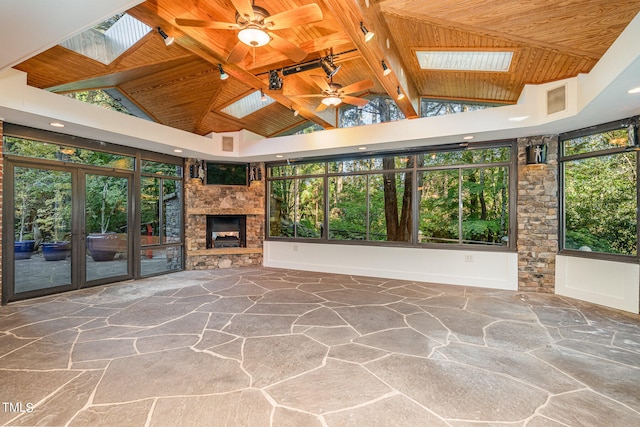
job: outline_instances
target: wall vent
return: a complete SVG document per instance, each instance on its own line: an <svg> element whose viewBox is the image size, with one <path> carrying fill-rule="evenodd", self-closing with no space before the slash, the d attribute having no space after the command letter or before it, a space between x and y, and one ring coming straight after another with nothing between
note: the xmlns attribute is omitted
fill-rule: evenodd
<svg viewBox="0 0 640 427"><path fill-rule="evenodd" d="M227 152L233 152L234 150L234 137L224 136L222 138L222 151Z"/></svg>
<svg viewBox="0 0 640 427"><path fill-rule="evenodd" d="M560 87L547 91L547 115L549 115L563 111L567 109L566 102L566 86L560 86Z"/></svg>

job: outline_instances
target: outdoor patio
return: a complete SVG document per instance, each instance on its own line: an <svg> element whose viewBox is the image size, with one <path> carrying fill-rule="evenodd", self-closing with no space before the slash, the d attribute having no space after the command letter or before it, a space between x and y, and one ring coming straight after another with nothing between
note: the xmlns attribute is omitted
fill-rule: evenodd
<svg viewBox="0 0 640 427"><path fill-rule="evenodd" d="M0 307L0 425L148 426L346 426L625 426L640 425L640 317L549 294L535 294L342 275L260 268L178 272L163 276L76 291Z"/></svg>

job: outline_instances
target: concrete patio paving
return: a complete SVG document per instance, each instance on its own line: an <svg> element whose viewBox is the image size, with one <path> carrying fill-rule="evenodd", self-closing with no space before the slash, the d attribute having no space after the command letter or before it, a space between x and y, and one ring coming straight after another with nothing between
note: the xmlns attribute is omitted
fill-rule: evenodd
<svg viewBox="0 0 640 427"><path fill-rule="evenodd" d="M545 426L640 426L640 317L558 296L441 285L428 283L260 268L184 272L67 293L0 307L0 425L139 426Z"/></svg>

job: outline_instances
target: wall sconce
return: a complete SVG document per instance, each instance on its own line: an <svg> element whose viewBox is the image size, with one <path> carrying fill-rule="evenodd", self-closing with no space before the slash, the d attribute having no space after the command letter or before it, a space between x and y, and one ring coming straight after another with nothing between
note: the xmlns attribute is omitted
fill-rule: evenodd
<svg viewBox="0 0 640 427"><path fill-rule="evenodd" d="M542 164L546 164L547 160L547 144L543 142L539 144L533 144L526 146L526 165Z"/></svg>
<svg viewBox="0 0 640 427"><path fill-rule="evenodd" d="M189 170L189 174L190 178L195 179L200 179L203 185L204 184L206 175L205 168L205 162L196 159L193 164L190 165Z"/></svg>
<svg viewBox="0 0 640 427"><path fill-rule="evenodd" d="M251 166L250 164L249 175L249 180L250 182L257 181L261 181L262 179L262 172L261 168L259 164L252 164Z"/></svg>

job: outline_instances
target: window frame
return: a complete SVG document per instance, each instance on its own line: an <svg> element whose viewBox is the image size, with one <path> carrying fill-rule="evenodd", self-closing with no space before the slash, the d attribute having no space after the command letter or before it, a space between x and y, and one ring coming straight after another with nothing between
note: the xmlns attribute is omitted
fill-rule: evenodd
<svg viewBox="0 0 640 427"><path fill-rule="evenodd" d="M582 251L565 247L566 237L566 208L565 185L565 165L569 162L584 159L602 157L629 152L635 152L636 162L636 177L640 177L640 148L638 144L639 115L627 119L619 120L559 134L558 141L558 254L563 255L585 258L630 263L640 263L640 214L640 179L636 178L636 255L630 255L591 251ZM633 140L623 147L616 147L565 156L565 146L564 141L577 138L620 129L626 127L633 127Z"/></svg>
<svg viewBox="0 0 640 427"><path fill-rule="evenodd" d="M504 252L516 252L517 234L517 168L518 152L517 139L473 143L472 150L509 147L509 160L505 162L428 166L418 167L415 157L426 154L456 151L468 149L468 143L460 143L419 147L411 150L367 153L313 158L309 158L299 162L279 161L266 163L266 208L265 240L323 244L338 244L345 245L399 247ZM506 167L509 175L508 186L508 241L506 245L455 243L418 243L419 198L417 199L418 171L469 168L479 169L484 167ZM412 223L411 242L362 240L343 240L329 239L329 215L327 211L330 205L329 178L339 176L370 175L389 173L412 173ZM271 182L279 180L313 178L323 177L325 210L322 236L317 239L311 239L295 237L270 236ZM329 163L339 161L350 161L389 156L414 156L413 166L397 168L389 170L375 169L347 172L330 172ZM271 167L301 164L324 163L324 173L302 175L272 176Z"/></svg>

